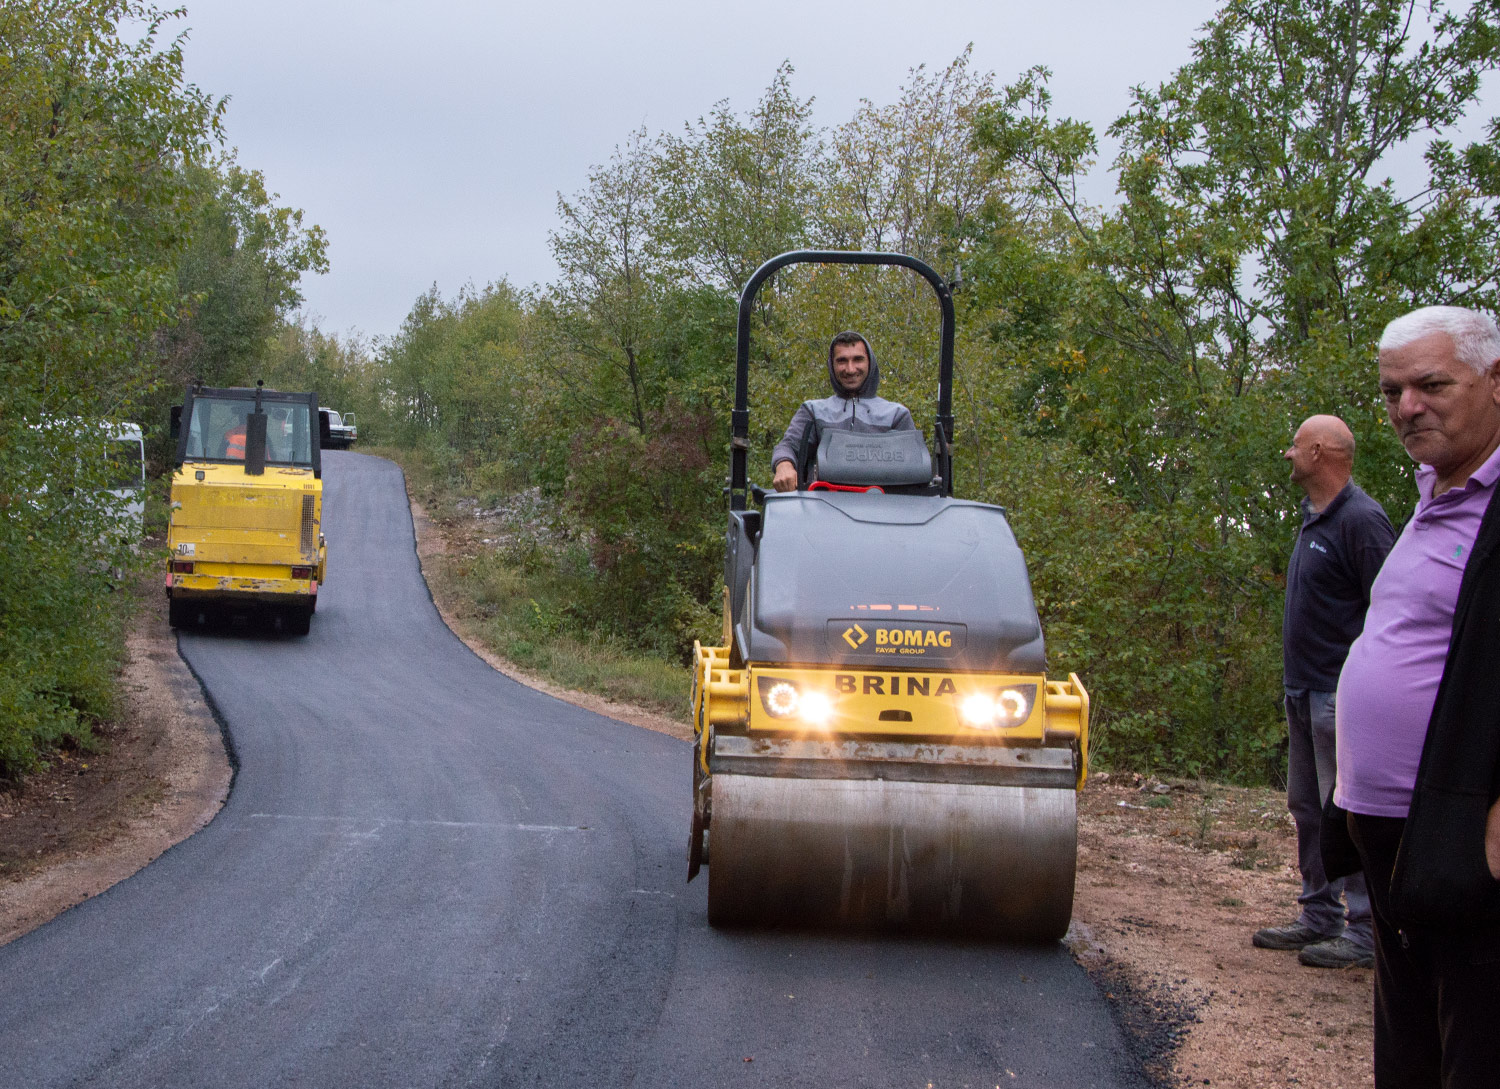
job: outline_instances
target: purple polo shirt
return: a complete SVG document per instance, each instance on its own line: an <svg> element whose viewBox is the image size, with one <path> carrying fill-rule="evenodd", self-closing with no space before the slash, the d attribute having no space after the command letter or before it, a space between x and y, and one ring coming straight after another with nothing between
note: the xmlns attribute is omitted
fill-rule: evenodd
<svg viewBox="0 0 1500 1089"><path fill-rule="evenodd" d="M1435 470L1422 464L1416 472L1420 500L1371 587L1371 601L1361 636L1353 643L1340 676L1336 699L1337 781L1333 800L1348 811L1367 815L1404 818L1408 812L1427 729L1448 652L1454 614L1464 569L1500 471L1500 453L1497 449L1465 484L1434 498Z"/></svg>

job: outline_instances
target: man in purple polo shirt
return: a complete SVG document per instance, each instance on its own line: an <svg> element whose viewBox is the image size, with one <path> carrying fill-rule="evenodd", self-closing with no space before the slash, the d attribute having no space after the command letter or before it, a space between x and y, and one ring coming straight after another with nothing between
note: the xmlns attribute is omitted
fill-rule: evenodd
<svg viewBox="0 0 1500 1089"><path fill-rule="evenodd" d="M1362 873L1331 881L1325 874L1320 847L1322 813L1335 782L1335 690L1350 645L1362 630L1372 584L1396 536L1383 508L1351 480L1356 441L1347 425L1338 416L1316 415L1301 423L1284 455L1291 466L1290 479L1307 494L1301 504L1302 522L1288 564L1283 631L1285 707L1289 736L1287 802L1297 830L1298 865L1302 881L1299 916L1289 925L1256 930L1251 942L1259 948L1298 950L1301 964L1326 968L1368 967L1373 964L1373 938L1370 905Z"/></svg>
<svg viewBox="0 0 1500 1089"><path fill-rule="evenodd" d="M1366 876L1375 916L1375 1081L1377 1089L1495 1087L1500 1081L1494 1038L1500 1027L1500 736L1500 504L1492 505L1500 466L1500 332L1489 317L1462 308L1429 306L1387 325L1379 346L1379 379L1390 421L1417 468L1419 501L1373 585L1363 631L1350 650L1337 687L1337 783L1333 801L1348 812L1347 829ZM1347 868L1324 840L1331 873Z"/></svg>

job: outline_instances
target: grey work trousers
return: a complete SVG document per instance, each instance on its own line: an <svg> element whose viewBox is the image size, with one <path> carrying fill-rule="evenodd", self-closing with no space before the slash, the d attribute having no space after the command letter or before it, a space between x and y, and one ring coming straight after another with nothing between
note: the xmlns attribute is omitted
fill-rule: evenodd
<svg viewBox="0 0 1500 1089"><path fill-rule="evenodd" d="M1374 950L1371 903L1362 872L1329 882L1320 851L1320 827L1323 808L1336 782L1335 692L1286 688L1285 707L1289 731L1288 808L1295 822L1302 890L1298 900L1301 910L1298 921L1319 933L1333 938L1341 933L1361 949ZM1340 896L1347 902L1347 913Z"/></svg>

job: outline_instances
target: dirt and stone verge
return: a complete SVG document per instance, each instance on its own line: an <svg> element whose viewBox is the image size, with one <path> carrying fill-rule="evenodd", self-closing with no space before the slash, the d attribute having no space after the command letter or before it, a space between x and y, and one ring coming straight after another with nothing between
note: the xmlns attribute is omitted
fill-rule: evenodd
<svg viewBox="0 0 1500 1089"><path fill-rule="evenodd" d="M145 601L129 631L118 718L95 729L99 744L96 752L62 752L51 759L49 769L27 780L21 790L0 791L0 945L126 878L212 820L228 795L233 773L221 730L196 680L176 651L175 638L167 624L165 596L154 585L137 588Z"/></svg>

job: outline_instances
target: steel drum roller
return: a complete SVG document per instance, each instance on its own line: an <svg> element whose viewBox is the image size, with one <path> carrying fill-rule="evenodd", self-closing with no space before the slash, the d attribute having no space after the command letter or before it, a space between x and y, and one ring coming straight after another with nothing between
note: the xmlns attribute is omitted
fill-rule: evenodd
<svg viewBox="0 0 1500 1089"><path fill-rule="evenodd" d="M829 923L942 929L1012 939L1055 940L1068 928L1074 886L1076 851L1076 794L1069 789L869 779L797 778L717 773L714 778L709 899L710 921L716 925L740 923Z"/></svg>

